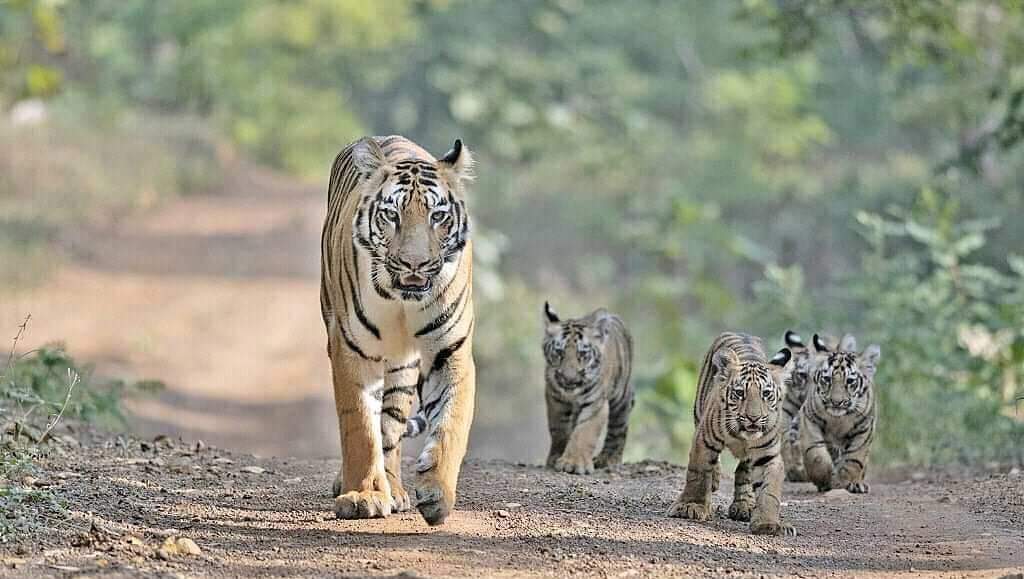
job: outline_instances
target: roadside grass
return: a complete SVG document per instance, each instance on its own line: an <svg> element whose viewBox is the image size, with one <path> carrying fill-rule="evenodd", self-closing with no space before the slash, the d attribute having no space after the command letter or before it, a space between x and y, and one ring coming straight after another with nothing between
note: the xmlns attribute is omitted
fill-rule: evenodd
<svg viewBox="0 0 1024 579"><path fill-rule="evenodd" d="M110 428L121 427L126 423L122 404L126 397L151 393L164 386L156 381L126 382L122 380L96 378L90 366L79 363L59 345L49 345L17 355L17 344L28 330L30 315L20 326L13 340L6 364L0 371L0 514L0 543L6 543L15 535L27 529L65 516L64 504L60 497L47 488L49 483L40 463L52 452L63 452L76 445L54 435L54 429L62 419L69 418Z"/></svg>

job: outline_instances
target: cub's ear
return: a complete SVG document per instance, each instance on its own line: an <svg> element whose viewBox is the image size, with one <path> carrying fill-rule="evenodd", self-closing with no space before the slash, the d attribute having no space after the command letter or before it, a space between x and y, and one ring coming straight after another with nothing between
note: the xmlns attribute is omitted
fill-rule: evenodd
<svg viewBox="0 0 1024 579"><path fill-rule="evenodd" d="M839 350L849 352L856 352L857 348L856 338L850 334L845 334L842 338L839 345Z"/></svg>
<svg viewBox="0 0 1024 579"><path fill-rule="evenodd" d="M860 360L861 372L866 375L871 379L874 377L880 356L880 346L873 344L868 346L860 356Z"/></svg>
<svg viewBox="0 0 1024 579"><path fill-rule="evenodd" d="M828 347L824 340L817 334L813 334L812 342L816 351L821 353L825 353L829 351Z"/></svg>
<svg viewBox="0 0 1024 579"><path fill-rule="evenodd" d="M792 348L806 348L806 347L801 336L791 330L787 330L784 335L784 341L786 345Z"/></svg>
<svg viewBox="0 0 1024 579"><path fill-rule="evenodd" d="M600 308L591 314L595 321L594 325L595 325L597 337L603 344L607 339L610 331L611 323L611 314L603 308Z"/></svg>
<svg viewBox="0 0 1024 579"><path fill-rule="evenodd" d="M734 364L738 362L738 358L732 350L728 348L720 348L712 355L712 365L714 368L716 374L721 374L725 372Z"/></svg>
<svg viewBox="0 0 1024 579"><path fill-rule="evenodd" d="M549 303L545 301L543 312L544 312L544 319L547 324L556 324L560 322L560 320L558 316L551 307Z"/></svg>
<svg viewBox="0 0 1024 579"><path fill-rule="evenodd" d="M463 146L461 139L456 139L451 150L438 161L439 170L452 186L460 187L474 178L473 172L474 160L473 156L469 149Z"/></svg>
<svg viewBox="0 0 1024 579"><path fill-rule="evenodd" d="M769 362L771 364L780 367L785 367L789 363L792 358L792 352L787 348L782 348L773 356Z"/></svg>
<svg viewBox="0 0 1024 579"><path fill-rule="evenodd" d="M382 149L373 137L364 137L355 143L352 147L352 157L354 165L365 175L369 177L386 165L386 159Z"/></svg>

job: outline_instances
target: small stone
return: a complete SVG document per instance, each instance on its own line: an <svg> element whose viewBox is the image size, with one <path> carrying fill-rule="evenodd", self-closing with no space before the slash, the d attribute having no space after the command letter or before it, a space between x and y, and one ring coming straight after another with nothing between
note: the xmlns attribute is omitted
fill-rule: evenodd
<svg viewBox="0 0 1024 579"><path fill-rule="evenodd" d="M497 510L495 513L496 516L500 518L506 518L510 516L510 515L509 511L505 510Z"/></svg>
<svg viewBox="0 0 1024 579"><path fill-rule="evenodd" d="M264 468L257 466L247 466L240 468L241 471L253 474L262 474L266 472Z"/></svg>
<svg viewBox="0 0 1024 579"><path fill-rule="evenodd" d="M200 439L195 442L194 447L193 447L195 452L200 452L206 449L207 445L204 441Z"/></svg>
<svg viewBox="0 0 1024 579"><path fill-rule="evenodd" d="M283 480L283 483L288 484L296 484L301 482L302 481L302 477L295 477L293 478L288 478Z"/></svg>
<svg viewBox="0 0 1024 579"><path fill-rule="evenodd" d="M214 459L213 460L214 463L223 464L233 464L234 461L228 458L224 457L218 457Z"/></svg>
<svg viewBox="0 0 1024 579"><path fill-rule="evenodd" d="M516 509L521 507L523 506L519 503L513 502L508 502L510 503L505 503L504 506L508 509Z"/></svg>

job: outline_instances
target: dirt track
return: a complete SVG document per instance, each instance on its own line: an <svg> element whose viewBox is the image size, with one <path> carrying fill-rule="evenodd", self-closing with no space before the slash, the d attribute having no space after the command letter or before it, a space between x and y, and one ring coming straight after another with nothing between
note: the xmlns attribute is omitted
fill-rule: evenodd
<svg viewBox="0 0 1024 579"><path fill-rule="evenodd" d="M832 576L892 576L995 577L1024 572L1024 478L1019 474L874 480L871 495L815 494L808 485L787 485L785 515L799 530L796 539L750 537L744 526L720 518L705 526L663 516L683 481L681 467L648 462L586 478L557 474L521 464L469 461L463 474L459 507L445 527L430 529L413 512L375 521L334 521L328 490L337 462L304 458L265 459L163 440L160 444L78 433L84 444L47 459L42 483L66 503L70 519L38 517L36 530L0 547L0 576L321 576L325 575L512 576ZM0 328L14 329L27 312L34 314L23 349L65 338L72 352L113 376L166 378L170 387L159 399L135 403L136 427L150 435L165 431L263 455L324 456L336 453L337 441L319 318L316 244L322 208L322 192L249 169L230 178L223 193L179 200L153 213L101 230L82 232L63 239L68 261L44 287L0 302ZM537 457L542 428L519 428L529 442L474 430L477 455ZM167 536L193 539L201 555L159 557L158 548ZM726 506L729 484L725 483L715 505Z"/></svg>
<svg viewBox="0 0 1024 579"><path fill-rule="evenodd" d="M752 537L744 525L721 518L704 525L663 516L683 481L684 470L664 463L631 463L617 472L583 476L551 473L537 466L491 461L469 461L461 479L459 508L444 526L429 529L415 512L369 521L334 520L328 490L336 465L334 461L260 458L168 440L153 442L78 435L87 442L47 460L41 483L67 502L69 520L37 518L45 525L0 549L4 564L0 574L23 577L101 575L255 576L396 575L403 573L432 577L565 576L629 577L634 576L876 576L1000 577L1024 571L1024 477L1020 473L954 478L947 475L915 475L917 480L874 482L871 495L855 496L842 491L819 495L807 485L787 485L784 514L799 530L796 538ZM167 536L192 538L202 553L161 558L157 550ZM716 507L726 507L731 478L715 497Z"/></svg>

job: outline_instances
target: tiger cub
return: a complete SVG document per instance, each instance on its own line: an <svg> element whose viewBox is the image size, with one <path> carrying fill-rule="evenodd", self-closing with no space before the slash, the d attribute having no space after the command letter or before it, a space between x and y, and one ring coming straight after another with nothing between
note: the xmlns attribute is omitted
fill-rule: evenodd
<svg viewBox="0 0 1024 579"><path fill-rule="evenodd" d="M711 517L711 495L718 486L719 454L727 447L739 461L735 471L734 499L728 510L729 519L750 522L750 529L754 534L795 535L795 529L780 520L781 495L784 471L780 448L785 428L780 408L792 356L788 348L781 349L770 361L766 359L760 338L744 334L727 332L718 336L705 356L699 376L697 398L694 408L695 434L690 451L685 484L682 492L670 509L669 516L704 521Z"/></svg>
<svg viewBox="0 0 1024 579"><path fill-rule="evenodd" d="M873 380L880 355L880 346L870 345L861 353L856 353L856 340L851 336L845 336L838 348L831 348L817 335L813 336L813 368L810 378L812 387L802 408L800 419L800 437L804 463L808 477L821 491L843 488L852 493L867 493L870 487L864 481L870 447L877 422L877 413Z"/></svg>
<svg viewBox="0 0 1024 579"><path fill-rule="evenodd" d="M634 404L634 390L630 381L633 345L631 336L620 318L601 308L582 318L561 320L546 302L544 308L545 331L543 349L546 362L546 397L551 444L546 465L556 470L576 474L590 474L592 470L620 464L627 435L629 414Z"/></svg>
<svg viewBox="0 0 1024 579"><path fill-rule="evenodd" d="M812 362L812 352L804 342L802 337L791 330L786 330L783 339L786 347L791 350L793 357L792 372L786 386L785 398L782 407L785 430L782 448L783 461L786 468L786 480L793 482L808 482L800 446L800 411L806 399ZM836 340L828 336L824 341L834 347Z"/></svg>

